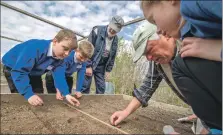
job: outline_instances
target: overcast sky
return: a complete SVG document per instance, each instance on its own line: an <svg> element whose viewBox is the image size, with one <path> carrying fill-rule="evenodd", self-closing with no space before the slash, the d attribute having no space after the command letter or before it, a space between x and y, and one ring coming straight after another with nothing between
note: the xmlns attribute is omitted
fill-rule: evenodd
<svg viewBox="0 0 223 135"><path fill-rule="evenodd" d="M139 5L139 1L1 1L6 3L31 13L56 23L73 30L83 34L83 35L87 36L91 30L93 26L98 25L107 25L113 15L118 15L122 16L125 22L127 22L136 18L143 17L142 11L140 9ZM60 29L40 21L17 12L7 8L1 6L1 35L10 37L24 41L30 39L52 39L55 35ZM120 37L124 37L125 41L125 46L128 51L131 45L131 38L134 31L137 26L143 22L139 23L135 24L124 27L118 35ZM19 42L10 41L5 39L1 39L1 56L12 47Z"/></svg>

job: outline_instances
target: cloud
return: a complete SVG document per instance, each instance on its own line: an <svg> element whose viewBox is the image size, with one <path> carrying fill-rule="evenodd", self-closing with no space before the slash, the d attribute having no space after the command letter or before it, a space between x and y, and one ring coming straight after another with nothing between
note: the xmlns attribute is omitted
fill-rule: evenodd
<svg viewBox="0 0 223 135"><path fill-rule="evenodd" d="M133 19L137 17L142 17L142 13L139 7L139 3L136 1L1 1L41 17L56 23L65 27L83 34L83 35L87 36L90 32L93 26L98 25L107 25L113 15L118 15L122 16L125 22L131 21ZM55 27L48 24L35 19L1 6L1 35L6 36L24 41L33 38L48 39L52 39L60 29L60 28ZM119 35L129 40L136 26L131 25L124 29ZM10 42L4 39L4 42L1 42L1 48L8 48L6 49L1 49L1 53L5 53L6 50L16 44L16 42ZM80 38L78 35L78 39Z"/></svg>
<svg viewBox="0 0 223 135"><path fill-rule="evenodd" d="M48 1L1 1L3 2L13 6L21 9L31 13L34 14L40 15L44 14L44 10L45 6L50 4L52 2Z"/></svg>
<svg viewBox="0 0 223 135"><path fill-rule="evenodd" d="M88 6L97 6L101 9L102 9L106 8L110 5L111 1L90 1L89 3L88 1Z"/></svg>
<svg viewBox="0 0 223 135"><path fill-rule="evenodd" d="M132 35L128 34L125 33L125 35L129 37L130 38L132 38Z"/></svg>
<svg viewBox="0 0 223 135"><path fill-rule="evenodd" d="M69 17L76 16L77 16L83 13L88 12L89 12L89 9L80 1L56 1L58 2L54 2L54 4L50 5L48 8L50 12L51 15L53 16L57 16L57 15L61 16L61 15Z"/></svg>
<svg viewBox="0 0 223 135"><path fill-rule="evenodd" d="M22 40L27 40L31 38L52 38L59 29L50 25L40 21L32 18L15 12L9 9L7 9L1 8L3 9L1 13L1 34L7 36L14 38L16 38ZM3 43L1 46L4 45Z"/></svg>

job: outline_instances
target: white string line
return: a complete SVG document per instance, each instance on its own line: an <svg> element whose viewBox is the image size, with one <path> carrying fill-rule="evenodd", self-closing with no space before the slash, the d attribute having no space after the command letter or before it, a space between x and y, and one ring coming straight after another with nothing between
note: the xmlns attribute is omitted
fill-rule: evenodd
<svg viewBox="0 0 223 135"><path fill-rule="evenodd" d="M102 124L106 125L111 128L117 130L122 133L125 134L130 134L120 129L105 122L87 113L81 110L80 110L73 106L68 103L64 102L63 103L76 110L79 112L84 113L82 114L86 115L91 118L102 123Z"/></svg>

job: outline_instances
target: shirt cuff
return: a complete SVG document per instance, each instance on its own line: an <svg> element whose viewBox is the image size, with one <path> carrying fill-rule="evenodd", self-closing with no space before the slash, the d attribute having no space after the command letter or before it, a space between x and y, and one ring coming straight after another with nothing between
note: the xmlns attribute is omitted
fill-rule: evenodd
<svg viewBox="0 0 223 135"><path fill-rule="evenodd" d="M32 96L35 94L31 91L28 91L28 92L24 94L24 98L27 100Z"/></svg>
<svg viewBox="0 0 223 135"><path fill-rule="evenodd" d="M70 94L68 90L67 90L61 94L64 96L69 95Z"/></svg>
<svg viewBox="0 0 223 135"><path fill-rule="evenodd" d="M137 89L134 89L133 94L133 96L137 98L140 103L141 103L142 107L147 107L148 105L148 101L144 99L143 98L140 94Z"/></svg>

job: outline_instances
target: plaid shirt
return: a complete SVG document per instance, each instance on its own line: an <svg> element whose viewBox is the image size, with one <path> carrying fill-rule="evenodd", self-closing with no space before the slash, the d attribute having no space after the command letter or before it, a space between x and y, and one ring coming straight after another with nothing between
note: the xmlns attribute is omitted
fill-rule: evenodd
<svg viewBox="0 0 223 135"><path fill-rule="evenodd" d="M164 72L170 72L168 71L164 71L162 65L157 63L156 62L153 66L151 61L149 64L149 69L144 79L144 80L139 89L134 88L133 95L135 97L141 102L142 106L143 107L144 107L148 106L148 102L151 97L158 87L163 78L170 87L177 95L180 98L186 103L187 103L185 99L180 92L175 84L171 83L170 78L168 78L167 73ZM175 56L178 55L179 45L179 43L177 43L177 47L175 53L176 51ZM172 63L169 63L169 67L171 64Z"/></svg>

